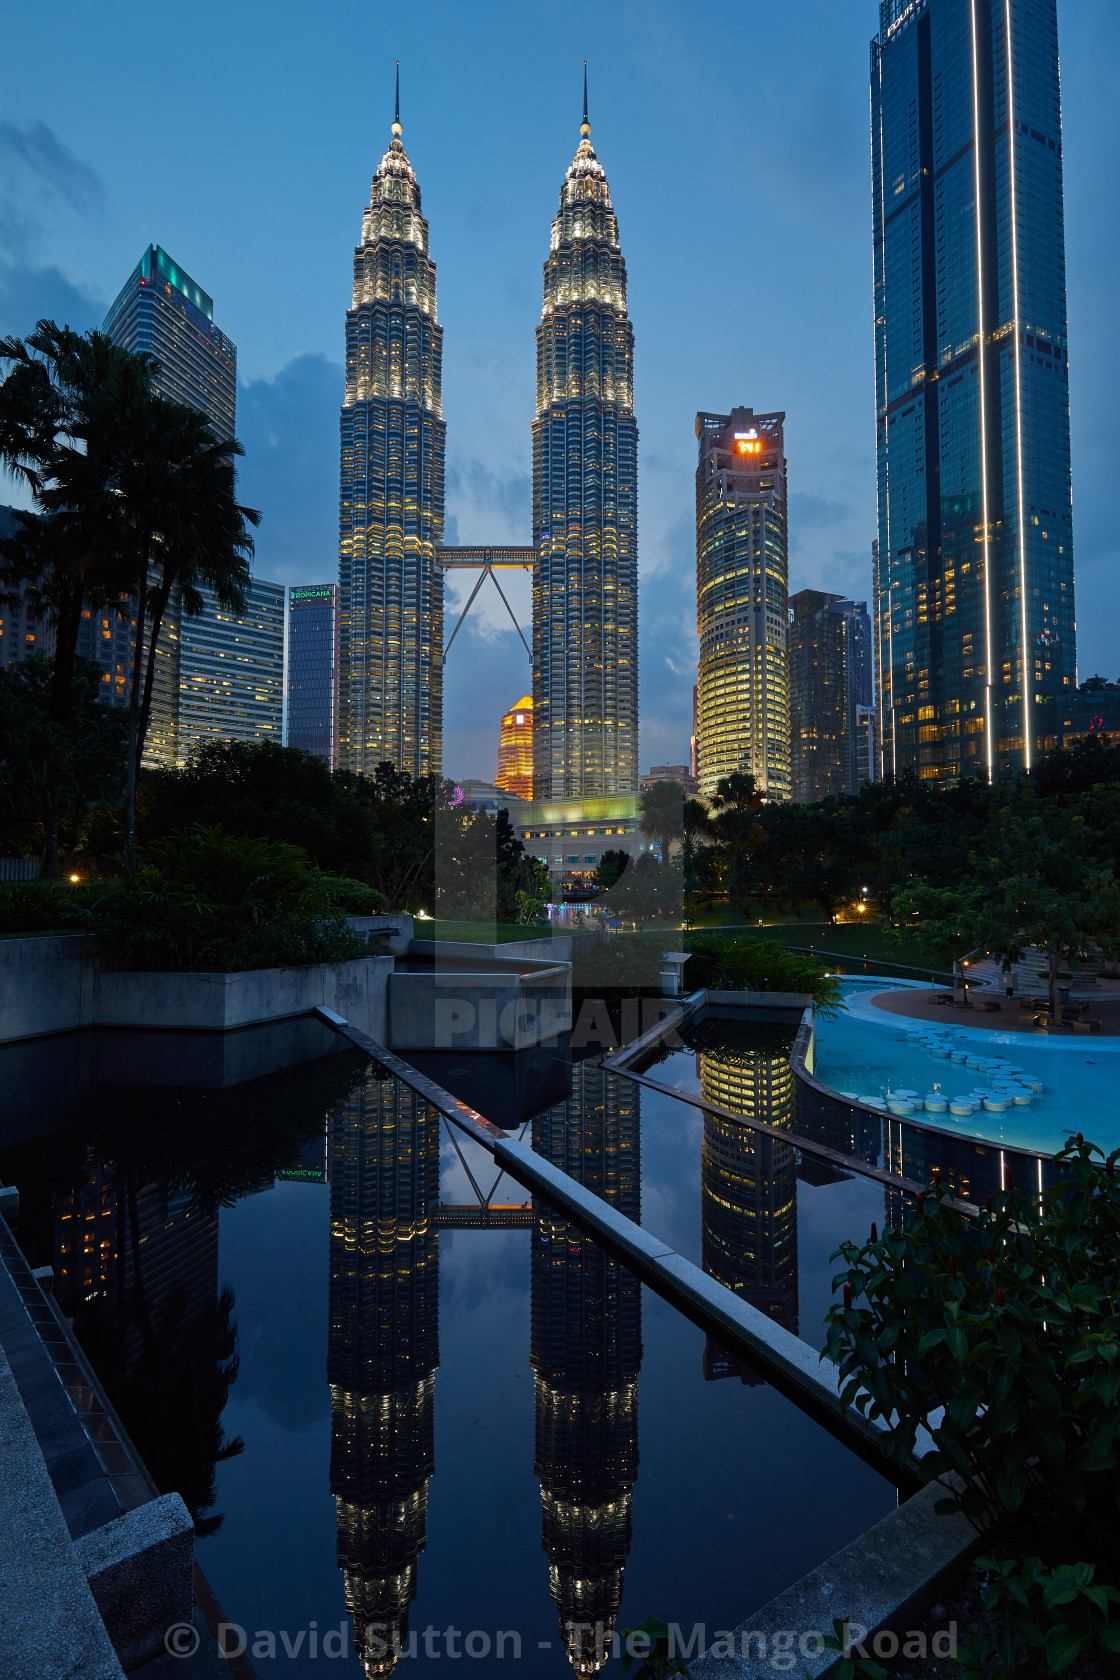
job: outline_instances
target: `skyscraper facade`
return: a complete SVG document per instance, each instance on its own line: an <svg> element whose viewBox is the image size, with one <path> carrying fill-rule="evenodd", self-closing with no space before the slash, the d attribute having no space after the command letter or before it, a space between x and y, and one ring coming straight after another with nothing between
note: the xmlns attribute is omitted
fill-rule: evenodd
<svg viewBox="0 0 1120 1680"><path fill-rule="evenodd" d="M862 779L859 711L871 706L873 687L872 631L866 605L817 590L802 590L790 598L791 623L789 631L792 795L794 802L806 804L857 793Z"/></svg>
<svg viewBox="0 0 1120 1680"><path fill-rule="evenodd" d="M635 792L638 778L637 567L637 428L633 408L633 330L627 314L626 272L607 180L591 144L585 92L581 140L564 181L544 273L544 304L537 336L537 416L533 426L533 531L539 557L534 580L534 798L552 799Z"/></svg>
<svg viewBox="0 0 1120 1680"><path fill-rule="evenodd" d="M530 693L522 696L501 720L497 770L494 784L520 799L531 800L533 796L533 700Z"/></svg>
<svg viewBox="0 0 1120 1680"><path fill-rule="evenodd" d="M750 772L767 799L783 801L790 798L790 725L788 659L788 552L784 413L756 414L751 408L736 408L728 415L698 413L696 421L699 455L696 483L697 625L700 642L697 713L700 748L700 792L710 798L720 779L736 771Z"/></svg>
<svg viewBox="0 0 1120 1680"><path fill-rule="evenodd" d="M286 745L319 756L334 769L337 735L338 648L339 591L337 585L292 586L288 592Z"/></svg>
<svg viewBox="0 0 1120 1680"><path fill-rule="evenodd" d="M550 1587L571 1667L578 1676L597 1675L609 1658L631 1542L632 1489L638 1473L638 1380L642 1358L640 1285L632 1273L543 1201L535 1204L531 1254L531 1362L535 1379L535 1470L541 1481L542 1544L548 1558ZM532 1118L533 1149L635 1222L640 1220L640 1115L638 1086L585 1061L573 1066L571 1098Z"/></svg>
<svg viewBox="0 0 1120 1680"><path fill-rule="evenodd" d="M173 738L163 761L184 764L195 746L211 739L282 743L284 688L284 585L255 578L248 588L244 612L238 614L220 602L212 589L202 585L203 612L195 618L180 614L177 626L178 702Z"/></svg>
<svg viewBox="0 0 1120 1680"><path fill-rule="evenodd" d="M1060 95L1055 0L883 0L871 71L879 531L877 607L883 762L887 772L912 764L921 777L939 780L1029 766L1059 741L1061 704L1076 684Z"/></svg>
<svg viewBox="0 0 1120 1680"><path fill-rule="evenodd" d="M236 346L213 323L213 299L159 247L150 245L111 306L102 325L104 333L127 350L151 354L159 363L155 387L167 399L205 411L218 438L234 437L236 390Z"/></svg>
<svg viewBox="0 0 1120 1680"><path fill-rule="evenodd" d="M443 583L434 553L443 536L445 432L441 406L442 329L436 319L436 275L416 177L402 144L398 105L390 146L375 173L354 259L353 302L346 319L346 391L341 416L340 530L340 763L358 773L371 773L382 760L416 776L441 770Z"/></svg>

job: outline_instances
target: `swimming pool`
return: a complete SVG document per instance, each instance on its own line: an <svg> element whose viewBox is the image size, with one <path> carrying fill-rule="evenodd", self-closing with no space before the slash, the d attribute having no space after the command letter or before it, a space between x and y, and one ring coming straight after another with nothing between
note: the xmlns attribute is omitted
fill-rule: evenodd
<svg viewBox="0 0 1120 1680"><path fill-rule="evenodd" d="M1120 1145L1120 1126L1114 1082L1120 1070L1120 1039L1042 1038L1037 1035L960 1026L953 1017L943 1022L922 1022L889 1014L874 1005L873 997L887 988L901 989L907 982L873 979L844 982L845 1012L816 1022L814 1076L839 1094L905 1118L1003 1146L1053 1154L1078 1130L1106 1150Z"/></svg>

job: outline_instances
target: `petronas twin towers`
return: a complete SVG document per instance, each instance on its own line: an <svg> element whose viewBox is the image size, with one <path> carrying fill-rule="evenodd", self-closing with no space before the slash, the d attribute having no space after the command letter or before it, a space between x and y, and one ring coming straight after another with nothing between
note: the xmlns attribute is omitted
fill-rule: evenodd
<svg viewBox="0 0 1120 1680"><path fill-rule="evenodd" d="M554 798L631 792L637 789L637 430L633 407L633 331L627 314L626 275L606 176L590 142L586 82L580 144L565 176L544 271L544 303L537 338L537 397L533 436L533 528L534 798ZM353 304L346 317L346 396L341 417L340 534L340 764L370 774L383 760L418 776L442 771L444 465L446 436L441 397L442 330L437 321L435 272L417 179L403 146L398 101L390 145L374 177L354 262Z"/></svg>

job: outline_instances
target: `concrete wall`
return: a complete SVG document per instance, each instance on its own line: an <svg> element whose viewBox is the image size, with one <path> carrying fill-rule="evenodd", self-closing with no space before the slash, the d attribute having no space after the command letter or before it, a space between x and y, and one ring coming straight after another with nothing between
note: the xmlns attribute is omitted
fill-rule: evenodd
<svg viewBox="0 0 1120 1680"><path fill-rule="evenodd" d="M187 973L128 973L98 970L90 942L80 936L55 936L29 939L0 940L0 1043L92 1026L220 1031L304 1014L321 1004L333 1008L377 1036L384 1036L387 980L395 959L387 955L303 968L280 968L229 974Z"/></svg>
<svg viewBox="0 0 1120 1680"><path fill-rule="evenodd" d="M571 961L573 939L569 934L494 944L477 944L469 942L413 938L410 954L438 959L443 958L479 964L499 963L536 962L548 965Z"/></svg>
<svg viewBox="0 0 1120 1680"><path fill-rule="evenodd" d="M376 935L383 954L404 955L408 953L413 938L414 918L408 913L382 913L369 916L349 916L345 918L348 927L359 934Z"/></svg>
<svg viewBox="0 0 1120 1680"><path fill-rule="evenodd" d="M389 1030L387 1043L396 1050L519 1050L552 1042L572 1028L571 967L561 965L526 973L494 969L473 973L394 973L389 980Z"/></svg>

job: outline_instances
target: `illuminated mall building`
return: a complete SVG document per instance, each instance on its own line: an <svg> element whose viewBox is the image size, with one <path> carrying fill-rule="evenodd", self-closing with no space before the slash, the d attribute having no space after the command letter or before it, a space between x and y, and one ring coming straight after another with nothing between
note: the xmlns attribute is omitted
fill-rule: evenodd
<svg viewBox="0 0 1120 1680"><path fill-rule="evenodd" d="M735 408L727 416L703 412L695 419L699 453L696 481L697 621L700 648L697 707L701 796L710 799L720 779L736 771L750 772L768 800L788 801L791 791L788 650L788 567L786 462L784 452L784 413L757 414L750 408Z"/></svg>
<svg viewBox="0 0 1120 1680"><path fill-rule="evenodd" d="M1076 681L1061 120L1056 0L883 0L871 74L878 493L877 630L882 760L887 773L914 765L921 777L943 780L1029 766L1061 740L1062 708Z"/></svg>
<svg viewBox="0 0 1120 1680"><path fill-rule="evenodd" d="M497 770L495 785L520 799L531 800L533 789L533 701L531 693L522 696L501 720Z"/></svg>
<svg viewBox="0 0 1120 1680"><path fill-rule="evenodd" d="M372 773L381 760L416 775L441 771L443 583L434 553L443 536L445 429L441 408L442 329L436 320L436 275L416 177L402 144L398 104L390 145L376 171L354 258L353 302L346 319L345 398L341 416L340 528L340 764L354 772Z"/></svg>
<svg viewBox="0 0 1120 1680"><path fill-rule="evenodd" d="M537 416L533 424L533 539L539 555L534 578L534 793L538 800L635 793L638 785L637 585L637 428L633 408L633 330L627 314L626 274L608 183L591 143L585 87L581 140L564 180L544 273L544 303L537 337Z"/></svg>

